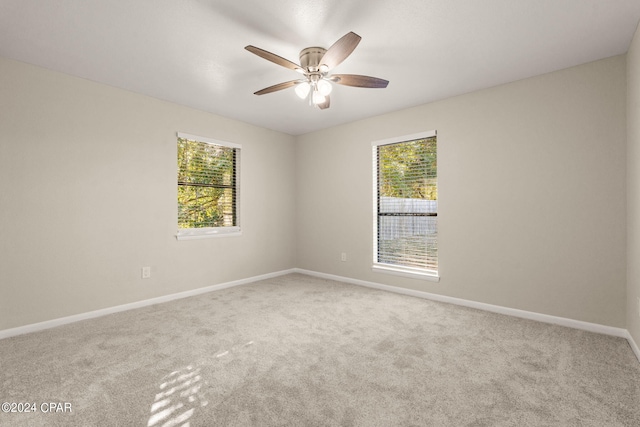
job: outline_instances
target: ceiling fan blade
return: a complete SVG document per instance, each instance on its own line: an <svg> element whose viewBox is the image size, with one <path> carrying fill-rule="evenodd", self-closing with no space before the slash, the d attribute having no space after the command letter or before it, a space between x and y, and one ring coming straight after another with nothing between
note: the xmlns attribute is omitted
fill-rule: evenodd
<svg viewBox="0 0 640 427"><path fill-rule="evenodd" d="M386 88L389 82L386 80L374 77L360 75L344 74L333 74L329 79L334 82L342 85L358 87L369 88Z"/></svg>
<svg viewBox="0 0 640 427"><path fill-rule="evenodd" d="M330 107L330 97L327 95L325 98L325 102L321 103L316 105L321 109L326 109Z"/></svg>
<svg viewBox="0 0 640 427"><path fill-rule="evenodd" d="M299 80L293 80L295 81L290 81L281 83L265 88L254 93L256 95L262 95L274 92L288 88L293 86L300 82Z"/></svg>
<svg viewBox="0 0 640 427"><path fill-rule="evenodd" d="M303 72L302 68L298 65L288 60L277 55L262 49L256 47L251 45L249 45L244 48L254 54L263 58L279 65L299 72Z"/></svg>
<svg viewBox="0 0 640 427"><path fill-rule="evenodd" d="M353 51L361 40L360 36L352 32L350 32L334 43L326 52L319 63L320 65L324 64L330 69L332 69L338 65L348 57Z"/></svg>

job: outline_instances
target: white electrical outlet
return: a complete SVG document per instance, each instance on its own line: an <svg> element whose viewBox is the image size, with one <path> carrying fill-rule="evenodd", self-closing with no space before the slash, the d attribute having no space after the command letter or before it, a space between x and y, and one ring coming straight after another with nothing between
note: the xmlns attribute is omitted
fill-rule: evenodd
<svg viewBox="0 0 640 427"><path fill-rule="evenodd" d="M147 267L142 267L142 279L147 279L151 277L151 269L148 265Z"/></svg>
<svg viewBox="0 0 640 427"><path fill-rule="evenodd" d="M341 252L341 260L342 262L346 262L347 260L347 254L343 252L342 254Z"/></svg>

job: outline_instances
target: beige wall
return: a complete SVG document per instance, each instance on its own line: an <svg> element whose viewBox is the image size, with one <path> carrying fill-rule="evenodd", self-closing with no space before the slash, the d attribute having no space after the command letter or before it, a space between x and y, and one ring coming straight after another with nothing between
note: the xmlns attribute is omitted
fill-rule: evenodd
<svg viewBox="0 0 640 427"><path fill-rule="evenodd" d="M294 138L210 114L1 58L0 63L0 280L0 330L296 267L617 327L630 327L638 343L638 324L625 317L625 301L639 295L640 275L629 262L629 285L626 291L626 131L631 152L639 144L638 101L638 35L627 66L624 55ZM372 141L434 129L438 130L440 203L440 283L433 283L372 272ZM242 236L179 242L175 239L177 209L175 205L176 130L242 144ZM640 251L630 220L629 259ZM628 130L625 121L626 72L630 88ZM629 216L640 199L629 185ZM152 279L140 280L140 267L152 266ZM640 163L629 158L630 179ZM347 252L348 262L340 262L340 252ZM636 303L627 302L632 314Z"/></svg>
<svg viewBox="0 0 640 427"><path fill-rule="evenodd" d="M287 269L294 267L294 231L290 224L294 222L294 137L99 84L0 58L0 303L0 330ZM242 236L178 242L175 237L177 227L176 184L176 131L195 134L242 144L241 183L241 206ZM152 266L152 279L140 279L142 266Z"/></svg>
<svg viewBox="0 0 640 427"><path fill-rule="evenodd" d="M640 346L640 303L638 299L640 295L640 29L637 29L627 56L627 127L628 149L627 159L628 175L627 189L628 201L627 217L628 222L627 245L628 250L627 277L627 328L635 341Z"/></svg>
<svg viewBox="0 0 640 427"><path fill-rule="evenodd" d="M297 140L297 267L322 272L616 327L625 327L626 225L625 162L626 138L625 119L626 57L620 56L301 136ZM372 272L372 170L371 141L433 129L438 130L440 282L436 283ZM347 252L348 262L340 262L340 252Z"/></svg>

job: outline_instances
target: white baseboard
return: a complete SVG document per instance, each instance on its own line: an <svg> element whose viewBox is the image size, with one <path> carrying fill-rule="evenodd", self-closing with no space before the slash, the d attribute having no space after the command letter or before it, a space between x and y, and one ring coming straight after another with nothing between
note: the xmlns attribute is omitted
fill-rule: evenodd
<svg viewBox="0 0 640 427"><path fill-rule="evenodd" d="M626 329L613 327L565 318L494 305L420 291L403 288L355 279L296 268L295 272L372 288L426 299L468 307L491 312L573 328L598 333L630 339L630 334ZM637 346L635 347L636 355L638 355Z"/></svg>
<svg viewBox="0 0 640 427"><path fill-rule="evenodd" d="M640 361L640 349L637 344L634 340L630 333L627 330L627 335L626 337L630 345L638 360Z"/></svg>
<svg viewBox="0 0 640 427"><path fill-rule="evenodd" d="M0 339L43 330L71 323L125 311L162 303L224 289L251 283L288 274L295 272L295 269L290 269L224 283L196 289L149 299L112 307L65 317L0 331Z"/></svg>

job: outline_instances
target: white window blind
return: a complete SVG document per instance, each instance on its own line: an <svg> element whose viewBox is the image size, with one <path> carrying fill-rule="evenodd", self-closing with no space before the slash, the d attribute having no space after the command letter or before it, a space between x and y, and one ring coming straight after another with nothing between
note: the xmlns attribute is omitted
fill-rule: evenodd
<svg viewBox="0 0 640 427"><path fill-rule="evenodd" d="M186 134L178 133L178 175L177 179L178 191L178 236L199 236L239 231L238 192L238 176L240 149L239 145Z"/></svg>
<svg viewBox="0 0 640 427"><path fill-rule="evenodd" d="M374 266L388 267L401 272L436 275L438 270L437 231L438 198L437 179L437 138L434 132L374 142L375 211Z"/></svg>

